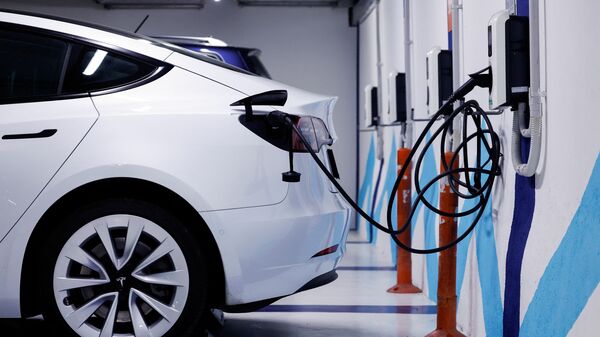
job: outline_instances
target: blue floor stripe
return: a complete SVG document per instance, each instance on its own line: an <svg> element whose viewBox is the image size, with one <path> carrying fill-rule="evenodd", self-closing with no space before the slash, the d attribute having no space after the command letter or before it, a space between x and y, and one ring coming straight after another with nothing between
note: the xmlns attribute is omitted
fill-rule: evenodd
<svg viewBox="0 0 600 337"><path fill-rule="evenodd" d="M393 266L344 266L336 268L336 270L341 271L395 271L397 267Z"/></svg>
<svg viewBox="0 0 600 337"><path fill-rule="evenodd" d="M380 305L271 305L259 310L262 312L305 312L328 313L367 313L390 314L436 314L437 310L436 306L432 305L410 305L402 306Z"/></svg>

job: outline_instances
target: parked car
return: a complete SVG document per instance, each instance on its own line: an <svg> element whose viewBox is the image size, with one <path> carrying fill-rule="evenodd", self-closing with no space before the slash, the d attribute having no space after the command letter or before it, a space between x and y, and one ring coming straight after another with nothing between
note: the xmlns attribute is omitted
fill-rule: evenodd
<svg viewBox="0 0 600 337"><path fill-rule="evenodd" d="M243 106L230 104L274 89L289 96L282 110L295 115L307 137L329 143L336 138L331 116L335 98L317 95L278 83L190 51L145 37L63 19L0 10L0 318L43 316L60 336L186 336L201 326L201 316L212 307L234 312L253 310L285 296L330 282L336 277L335 269L343 253L349 212L306 152L294 153L295 169L303 174L299 183L282 182L282 174L289 166L287 142L290 133L267 125L264 116L274 108L255 105L251 119ZM317 134L310 126L322 125Z"/></svg>
<svg viewBox="0 0 600 337"><path fill-rule="evenodd" d="M261 51L255 48L246 48L229 46L221 40L210 37L196 37L174 36L155 36L154 38L200 53L206 56L229 64L248 71L257 75L271 79L270 75L260 59Z"/></svg>

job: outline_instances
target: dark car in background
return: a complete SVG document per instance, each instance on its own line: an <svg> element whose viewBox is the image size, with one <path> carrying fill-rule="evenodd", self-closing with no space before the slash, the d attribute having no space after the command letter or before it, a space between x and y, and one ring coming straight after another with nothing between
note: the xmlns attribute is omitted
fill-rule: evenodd
<svg viewBox="0 0 600 337"><path fill-rule="evenodd" d="M257 75L271 79L270 75L260 59L261 50L254 48L246 48L229 46L221 40L210 37L165 36L154 36L154 38L200 53L206 56L248 71Z"/></svg>

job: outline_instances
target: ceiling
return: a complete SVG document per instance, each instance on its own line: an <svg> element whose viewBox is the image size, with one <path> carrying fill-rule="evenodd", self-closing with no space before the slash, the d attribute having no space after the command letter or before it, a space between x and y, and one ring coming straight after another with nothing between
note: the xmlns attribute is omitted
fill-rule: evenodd
<svg viewBox="0 0 600 337"><path fill-rule="evenodd" d="M211 0L94 0L99 4L103 5L106 9L117 8L194 8L198 9L203 8L206 2ZM359 1L355 0L236 0L240 6L276 6L299 7L336 7L349 8ZM222 1L232 1L230 0L219 0Z"/></svg>
<svg viewBox="0 0 600 337"><path fill-rule="evenodd" d="M196 9L203 8L206 0L94 0L99 4L103 5L106 9L119 8L187 8Z"/></svg>
<svg viewBox="0 0 600 337"><path fill-rule="evenodd" d="M315 6L342 7L350 7L356 2L353 0L237 0L238 4L242 6L306 6L310 7Z"/></svg>

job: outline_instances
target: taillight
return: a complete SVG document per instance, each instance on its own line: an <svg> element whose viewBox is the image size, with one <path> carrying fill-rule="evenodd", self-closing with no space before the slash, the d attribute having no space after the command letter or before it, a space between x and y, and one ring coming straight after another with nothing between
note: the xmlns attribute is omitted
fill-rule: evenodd
<svg viewBox="0 0 600 337"><path fill-rule="evenodd" d="M314 152L319 152L323 145L332 145L333 141L324 122L320 118L309 116L303 116L296 118L298 119L294 122L299 131L308 142ZM308 152L303 143L295 132L292 132L292 147L294 152Z"/></svg>
<svg viewBox="0 0 600 337"><path fill-rule="evenodd" d="M308 151L298 136L290 126L290 128L277 124L270 123L265 115L254 115L249 118L242 114L239 119L242 124L251 131L263 139L275 146L285 151L302 152L308 152ZM333 140L324 122L319 118L311 116L302 116L283 114L289 117L311 146L313 151L319 152L323 145L332 145Z"/></svg>
<svg viewBox="0 0 600 337"><path fill-rule="evenodd" d="M337 243L336 245L329 247L318 252L314 255L311 257L313 258L326 255L331 254L336 252L339 246Z"/></svg>

